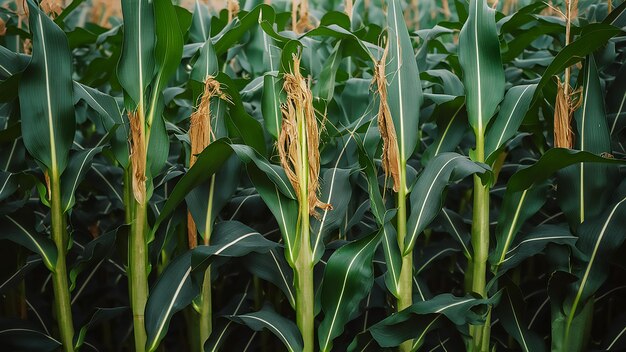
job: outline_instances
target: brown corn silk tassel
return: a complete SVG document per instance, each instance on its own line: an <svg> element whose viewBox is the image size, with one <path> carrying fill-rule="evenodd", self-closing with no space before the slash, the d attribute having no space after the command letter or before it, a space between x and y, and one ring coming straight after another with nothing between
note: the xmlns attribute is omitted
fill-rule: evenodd
<svg viewBox="0 0 626 352"><path fill-rule="evenodd" d="M130 142L131 146L131 155L130 155L132 167L132 186L134 198L140 204L145 204L146 200L146 148L144 138L145 135L143 122L139 119L139 114L136 112L129 112L129 117L131 133L131 138Z"/></svg>
<svg viewBox="0 0 626 352"><path fill-rule="evenodd" d="M0 36L4 36L6 33L6 23L0 17Z"/></svg>
<svg viewBox="0 0 626 352"><path fill-rule="evenodd" d="M571 126L571 122L574 111L580 107L581 103L580 94L582 89L579 89L573 92L567 92L566 85L557 78L557 94L555 103L554 120L554 146L557 148L566 148L571 149L574 145L574 134Z"/></svg>
<svg viewBox="0 0 626 352"><path fill-rule="evenodd" d="M388 52L388 45L386 45L382 57L375 66L375 71L374 80L376 84L380 100L378 116L378 127L383 141L382 156L382 165L385 175L385 179L391 176L393 183L393 191L398 193L400 185L400 164L398 144L395 129L389 107L387 101L387 82L385 72L385 64Z"/></svg>
<svg viewBox="0 0 626 352"><path fill-rule="evenodd" d="M345 0L344 3L344 10L348 17L352 20L353 6L353 0Z"/></svg>
<svg viewBox="0 0 626 352"><path fill-rule="evenodd" d="M285 73L284 78L284 89L287 95L287 101L281 108L283 116L282 125L277 144L280 160L289 180L297 194L298 200L301 204L307 200L301 199L300 186L300 180L307 179L307 193L309 215L318 216L316 208L325 210L332 209L331 205L320 201L318 197L320 165L319 144L319 132L312 102L313 102L312 93L300 72L300 58L293 54L293 73ZM308 160L308 168L304 167L302 157L305 152ZM304 125L305 131L301 136L298 132L298 124ZM301 150L302 144L301 138L306 138L306 151ZM302 171L308 169L308 175L301 175Z"/></svg>
<svg viewBox="0 0 626 352"><path fill-rule="evenodd" d="M48 14L50 17L54 18L60 14L63 10L63 5L64 5L62 0L45 0L41 1L40 6L44 13Z"/></svg>
<svg viewBox="0 0 626 352"><path fill-rule="evenodd" d="M231 22L236 15L237 17L238 11L239 13L240 7L239 2L236 0L227 0L228 21L229 22Z"/></svg>
<svg viewBox="0 0 626 352"><path fill-rule="evenodd" d="M562 82L557 77L557 94L555 103L554 122L554 146L558 148L566 148L570 149L574 146L573 132L571 128L571 121L573 113L580 105L580 99L576 99L575 96L578 92L570 92L570 67L566 67L564 74L564 81ZM565 18L566 22L566 32L565 45L567 46L570 41L570 29L572 20L578 16L578 0L566 0L565 5L566 11L564 15L559 9L554 9L560 16Z"/></svg>
<svg viewBox="0 0 626 352"><path fill-rule="evenodd" d="M292 0L292 28L295 33L302 33L306 31L315 28L311 22L309 17L309 13L308 0Z"/></svg>
<svg viewBox="0 0 626 352"><path fill-rule="evenodd" d="M216 97L228 101L230 99L222 92L220 84L214 77L208 76L205 80L204 90L197 108L191 115L190 120L189 136L191 145L190 167L194 165L197 159L197 155L203 151L210 143L216 139L211 126L212 118L210 108L211 98ZM190 212L187 213L188 227L188 234L189 248L194 249L197 245L197 228Z"/></svg>

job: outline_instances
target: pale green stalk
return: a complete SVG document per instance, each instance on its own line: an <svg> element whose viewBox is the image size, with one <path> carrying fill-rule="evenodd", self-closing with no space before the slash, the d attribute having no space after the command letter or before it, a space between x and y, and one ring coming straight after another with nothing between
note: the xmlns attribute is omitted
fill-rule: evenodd
<svg viewBox="0 0 626 352"><path fill-rule="evenodd" d="M399 296L397 300L397 310L398 312L412 305L413 263L412 251L402 256L402 261L398 289ZM398 244L401 253L404 253L405 238L407 234L407 228L406 189L406 162L401 159L400 164L400 181L399 190L397 196L397 236ZM412 347L412 341L404 341L399 347L399 350L403 352L411 351Z"/></svg>
<svg viewBox="0 0 626 352"><path fill-rule="evenodd" d="M133 315L133 322L135 345L135 352L145 351L145 347L147 338L145 327L145 308L148 296L148 252L146 235L147 229L147 199L142 203L133 198L134 208L132 211L133 219L131 225L131 232L129 238L129 250L128 259L129 263L128 272L131 307ZM141 126L145 126L145 118L142 99L138 105L137 118L139 118ZM143 149L147 154L147 139L138 142L144 143L146 147ZM147 155L140 155L137 158L147 158ZM134 175L131 174L130 180L132 185ZM129 164L129 169L133 170L132 165ZM146 130L146 135L150 134ZM144 188L143 192L147 192Z"/></svg>
<svg viewBox="0 0 626 352"><path fill-rule="evenodd" d="M477 293L483 297L486 297L486 280L487 262L489 251L489 185L483 185L481 177L474 175L474 199L472 229L472 246L474 251L472 259L472 291ZM489 325L489 315L485 325L476 325L470 326L470 333L473 339L472 344L472 351L488 352L489 348L490 324ZM476 131L476 132L476 141L475 160L478 162L485 162L484 131Z"/></svg>
<svg viewBox="0 0 626 352"><path fill-rule="evenodd" d="M68 240L66 232L66 225L61 200L61 196L60 177L56 169L52 169L50 177L50 187L51 229L52 237L57 249L57 259L54 272L52 273L55 302L56 314L60 332L60 338L65 352L69 352L74 351L73 340L74 331L67 274L66 261L67 244Z"/></svg>
<svg viewBox="0 0 626 352"><path fill-rule="evenodd" d="M300 190L299 205L299 231L300 247L295 265L296 297L296 306L297 324L301 332L304 344L303 352L312 352L314 348L314 301L313 259L310 236L310 223L309 214L308 187L309 163L308 158L307 137L306 118L300 109L297 113L298 135L298 141L300 144L300 172L298 173Z"/></svg>

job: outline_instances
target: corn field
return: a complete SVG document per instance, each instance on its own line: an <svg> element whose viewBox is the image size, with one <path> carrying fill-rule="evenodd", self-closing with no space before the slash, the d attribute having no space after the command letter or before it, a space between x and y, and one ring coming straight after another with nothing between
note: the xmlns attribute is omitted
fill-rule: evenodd
<svg viewBox="0 0 626 352"><path fill-rule="evenodd" d="M626 229L626 2L599 0L244 0L206 1L153 0L0 0L0 351L324 351L546 351L626 351Z"/></svg>

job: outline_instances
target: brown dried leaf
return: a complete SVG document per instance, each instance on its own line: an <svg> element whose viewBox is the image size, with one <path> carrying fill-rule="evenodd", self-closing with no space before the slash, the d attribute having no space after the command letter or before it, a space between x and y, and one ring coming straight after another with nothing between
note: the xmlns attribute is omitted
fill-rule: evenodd
<svg viewBox="0 0 626 352"><path fill-rule="evenodd" d="M284 89L287 95L287 102L281 106L283 117L282 126L277 144L280 160L290 182L296 191L299 203L308 202L309 215L318 216L316 208L325 209L332 209L332 205L322 202L318 199L320 166L319 143L319 132L314 110L312 93L300 71L300 58L294 54L293 73L286 73L284 77ZM307 180L307 199L302 199L300 180ZM305 153L308 160L308 165L303 165L304 161L302 157ZM304 126L304 133L298 133L298 126ZM301 150L303 137L305 141L305 151ZM302 174L304 170L309 170L307 175Z"/></svg>
<svg viewBox="0 0 626 352"><path fill-rule="evenodd" d="M144 137L144 125L137 112L129 112L129 117L131 132L131 137L130 141L131 147L131 152L130 156L132 167L132 182L133 194L136 201L141 204L145 204L146 200L146 162L147 158L146 153L146 149Z"/></svg>
<svg viewBox="0 0 626 352"><path fill-rule="evenodd" d="M376 83L378 93L380 100L378 116L378 127L383 141L382 160L382 164L386 179L391 176L393 183L393 190L398 193L400 185L400 162L397 138L392 118L387 101L387 82L385 72L385 64L388 52L388 45L386 45L382 56L375 67L374 81L371 83Z"/></svg>

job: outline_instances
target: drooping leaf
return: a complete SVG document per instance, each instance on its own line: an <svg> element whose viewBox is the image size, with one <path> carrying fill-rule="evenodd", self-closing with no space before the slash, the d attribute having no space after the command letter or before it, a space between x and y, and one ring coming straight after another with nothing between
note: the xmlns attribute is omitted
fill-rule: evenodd
<svg viewBox="0 0 626 352"><path fill-rule="evenodd" d="M9 240L27 248L32 251L40 255L45 265L50 271L54 271L57 263L57 249L54 243L47 237L36 232L33 225L34 219L24 221L21 216L18 218L16 214L0 216L0 223L2 226L3 230L0 234L0 238Z"/></svg>
<svg viewBox="0 0 626 352"><path fill-rule="evenodd" d="M484 320L485 309L483 314L475 312L475 307L483 307L497 303L501 297L499 293L488 299L478 299L471 296L461 297L456 297L450 294L439 295L429 300L415 303L401 312L389 316L373 326L369 330L379 345L383 347L390 347L397 346L406 340L417 339L421 340L431 328L435 327L439 319L446 318L456 325L471 323L478 323Z"/></svg>
<svg viewBox="0 0 626 352"><path fill-rule="evenodd" d="M525 304L522 293L517 286L511 284L506 286L503 292L500 304L496 308L494 315L498 317L501 323L505 329L517 342L522 351L527 352L540 352L545 351L545 346L541 337L536 333L528 329L525 317Z"/></svg>
<svg viewBox="0 0 626 352"><path fill-rule="evenodd" d="M227 316L230 319L241 324L244 324L256 331L267 329L280 339L289 352L303 351L303 344L301 335L296 325L290 320L276 313L270 306L266 305L259 311L251 313Z"/></svg>

